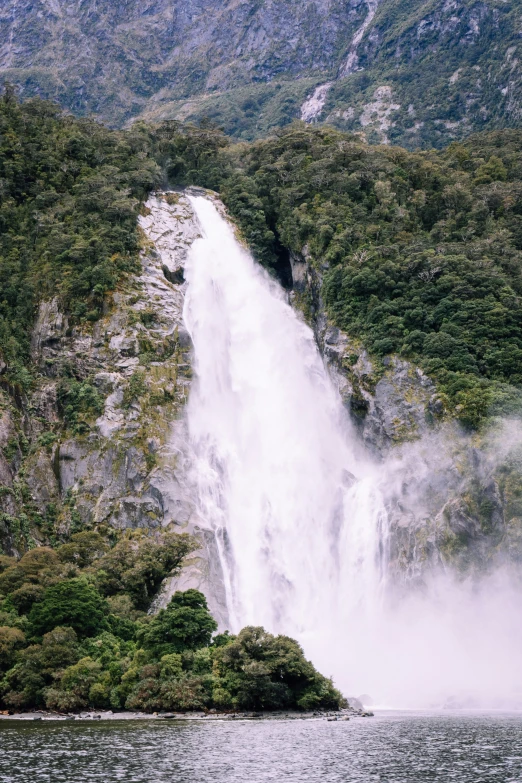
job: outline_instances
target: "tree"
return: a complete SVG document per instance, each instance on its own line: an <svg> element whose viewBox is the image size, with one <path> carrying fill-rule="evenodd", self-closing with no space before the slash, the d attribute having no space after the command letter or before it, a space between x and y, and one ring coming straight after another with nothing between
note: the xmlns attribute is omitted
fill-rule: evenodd
<svg viewBox="0 0 522 783"><path fill-rule="evenodd" d="M46 589L42 602L34 604L29 615L30 628L35 636L41 636L59 626L66 626L75 630L79 637L86 637L95 635L107 627L107 617L109 610L107 603L100 595L95 588L82 578L75 578L52 586Z"/></svg>
<svg viewBox="0 0 522 783"><path fill-rule="evenodd" d="M24 633L19 629L7 626L2 626L0 629L0 670L7 670L14 660L16 650L23 646L25 641Z"/></svg>
<svg viewBox="0 0 522 783"><path fill-rule="evenodd" d="M218 706L245 709L273 709L288 708L311 709L339 709L343 702L343 697L334 687L331 681L317 672L311 662L307 661L300 645L289 637L269 634L262 627L245 627L229 645L216 648L214 653L215 667L214 699Z"/></svg>
<svg viewBox="0 0 522 783"><path fill-rule="evenodd" d="M197 542L187 534L165 533L157 541L149 537L140 538L125 538L95 563L98 587L107 596L125 593L130 596L135 608L144 610L148 609L164 578L178 572L184 557L198 546Z"/></svg>
<svg viewBox="0 0 522 783"><path fill-rule="evenodd" d="M44 688L53 682L55 673L75 663L79 657L77 637L72 628L57 628L43 636L42 644L32 645L21 651L17 657L19 661L7 672L0 689L4 703L12 707L29 707L40 706L44 704Z"/></svg>
<svg viewBox="0 0 522 783"><path fill-rule="evenodd" d="M210 645L212 634L217 628L217 624L210 614L204 595L195 589L190 589L184 592L176 592L166 609L160 611L158 615L146 626L138 632L138 641L146 650L150 650L154 656L160 658L165 655L201 648Z"/></svg>
<svg viewBox="0 0 522 783"><path fill-rule="evenodd" d="M60 547L57 551L58 556L62 562L72 563L81 568L83 568L91 564L95 559L99 558L106 552L108 547L106 541L97 533L93 531L82 531L72 535L70 541Z"/></svg>

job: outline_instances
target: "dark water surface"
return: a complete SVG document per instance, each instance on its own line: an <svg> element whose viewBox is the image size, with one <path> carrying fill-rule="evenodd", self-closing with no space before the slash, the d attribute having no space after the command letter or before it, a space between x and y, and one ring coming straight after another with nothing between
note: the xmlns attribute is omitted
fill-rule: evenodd
<svg viewBox="0 0 522 783"><path fill-rule="evenodd" d="M0 783L24 782L79 783L124 781L128 783L258 783L341 783L422 783L426 781L469 783L522 783L522 714L460 714L382 713L371 719L353 719L348 722L302 721L257 721L206 723L175 723L155 721L59 722L28 722L0 721Z"/></svg>

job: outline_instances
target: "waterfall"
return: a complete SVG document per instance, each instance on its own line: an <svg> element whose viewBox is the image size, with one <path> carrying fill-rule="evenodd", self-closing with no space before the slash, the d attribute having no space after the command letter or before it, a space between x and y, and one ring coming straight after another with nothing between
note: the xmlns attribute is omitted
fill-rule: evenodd
<svg viewBox="0 0 522 783"><path fill-rule="evenodd" d="M386 524L382 502L371 476L361 476L362 465L345 411L316 346L312 332L289 305L281 288L253 261L211 201L201 197L191 197L203 234L193 245L185 271L188 286L183 317L193 341L196 380L187 409L201 515L214 527L221 553L232 631L248 624L264 625L268 630L309 639L348 622L353 611L363 612L379 600L384 578L383 534Z"/></svg>
<svg viewBox="0 0 522 783"><path fill-rule="evenodd" d="M449 573L439 575L430 586L394 601L387 586L388 526L384 500L397 477L393 459L375 468L361 452L335 386L316 347L313 333L288 304L286 294L253 260L210 198L190 197L202 234L192 245L185 268L187 287L183 318L193 341L195 377L187 409L192 470L200 516L215 533L224 577L231 632L252 624L297 638L319 669L333 676L345 693L370 692L382 702L399 706L439 705L454 694L474 694L485 704L507 704L518 692L522 700L522 621L519 594L501 573L484 580L482 586L462 584Z"/></svg>

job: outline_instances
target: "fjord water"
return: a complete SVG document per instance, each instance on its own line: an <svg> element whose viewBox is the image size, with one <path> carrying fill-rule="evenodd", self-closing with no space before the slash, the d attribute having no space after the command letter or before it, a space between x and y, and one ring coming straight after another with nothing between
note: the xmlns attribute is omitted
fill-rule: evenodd
<svg viewBox="0 0 522 783"><path fill-rule="evenodd" d="M216 783L375 783L518 783L522 780L522 719L520 715L390 714L347 722L305 721L231 721L201 724L159 721L49 722L0 721L0 783L56 783L98 783L202 783L210 780Z"/></svg>
<svg viewBox="0 0 522 783"><path fill-rule="evenodd" d="M451 695L467 703L502 706L522 703L522 623L520 601L503 574L496 574L480 587L457 584L450 575L436 580L421 596L413 592L393 605L387 572L389 535L385 499L390 483L397 480L397 466L372 464L360 447L336 388L316 347L313 333L290 306L286 294L253 260L213 202L200 196L190 198L203 234L193 245L184 271L188 282L184 318L193 341L195 379L188 406L193 475L199 499L199 513L216 532L225 582L231 631L250 624L300 639L309 658L347 694L369 693L381 704L396 706L441 706Z"/></svg>

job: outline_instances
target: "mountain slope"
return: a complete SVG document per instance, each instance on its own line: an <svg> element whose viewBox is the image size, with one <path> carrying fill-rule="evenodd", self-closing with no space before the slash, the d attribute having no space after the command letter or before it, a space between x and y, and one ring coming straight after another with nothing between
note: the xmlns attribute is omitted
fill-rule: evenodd
<svg viewBox="0 0 522 783"><path fill-rule="evenodd" d="M213 118L233 135L251 139L301 116L308 121L325 121L347 130L364 130L369 141L388 141L409 146L439 146L474 130L514 126L520 121L520 1L426 0L313 0L307 3L278 0L198 0L131 2L40 0L0 0L0 73L21 87L22 94L53 98L77 114L93 113L114 125L121 125L139 115L151 120Z"/></svg>
<svg viewBox="0 0 522 783"><path fill-rule="evenodd" d="M346 41L364 13L364 2L347 3L342 0L315 0L304 5L297 0L264 2L233 0L218 4L215 0L181 1L174 5L168 0L113 2L108 0L66 3L55 0L3 0L0 4L0 38L5 42L0 52L0 65L6 76L23 84L26 93L38 91L57 98L76 112L93 111L116 123L140 111L149 101L184 100L192 96L218 92L254 82L268 82L279 76L290 77L321 74L340 58Z"/></svg>

